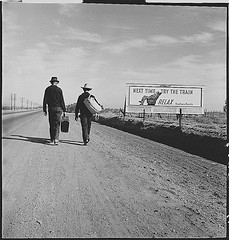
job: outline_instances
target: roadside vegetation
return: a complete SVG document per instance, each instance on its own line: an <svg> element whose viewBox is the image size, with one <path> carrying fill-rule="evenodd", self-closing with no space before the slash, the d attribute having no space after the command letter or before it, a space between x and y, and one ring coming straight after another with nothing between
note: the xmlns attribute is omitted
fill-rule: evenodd
<svg viewBox="0 0 229 240"><path fill-rule="evenodd" d="M221 112L217 111L213 111L209 112L206 111L203 115L183 115L181 122L181 130L187 133L191 133L202 136L206 136L214 138L218 138L223 140L227 140L227 126L226 111ZM118 118L123 121L132 121L139 122L139 124L147 125L152 124L155 128L156 126L160 127L162 126L170 128L172 127L174 128L179 127L179 121L176 115L172 114L146 114L143 120L143 114L131 113L126 113L125 118L121 109L105 108L95 119L97 120L103 118L109 119L114 118ZM67 107L68 112L74 113L75 108L75 104L72 104Z"/></svg>
<svg viewBox="0 0 229 240"><path fill-rule="evenodd" d="M224 164L226 161L226 148L225 148L227 141L227 129L226 112L206 112L202 115L183 115L181 121L181 128L179 125L179 121L176 115L172 114L146 114L143 120L143 114L130 113L126 113L125 118L121 109L106 108L99 114L95 116L94 121L124 131L147 138L152 140L178 148L186 151ZM75 104L68 106L68 112L74 112Z"/></svg>

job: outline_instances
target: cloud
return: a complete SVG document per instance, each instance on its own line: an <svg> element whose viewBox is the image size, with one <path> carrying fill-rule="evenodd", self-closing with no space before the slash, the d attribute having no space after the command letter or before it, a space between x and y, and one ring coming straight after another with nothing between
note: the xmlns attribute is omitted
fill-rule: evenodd
<svg viewBox="0 0 229 240"><path fill-rule="evenodd" d="M68 49L64 49L59 53L57 53L51 58L52 62L50 67L51 71L56 71L62 75L69 75L72 73L76 72L81 69L85 62L85 58L90 55L88 54L90 53L86 52L83 48L66 48Z"/></svg>
<svg viewBox="0 0 229 240"><path fill-rule="evenodd" d="M68 4L59 4L59 6L58 11L60 15L64 15L68 16L71 11L73 10L73 6Z"/></svg>
<svg viewBox="0 0 229 240"><path fill-rule="evenodd" d="M108 45L104 47L104 51L105 50L112 53L117 54L121 53L125 50L127 50L131 48L144 48L148 45L146 40L142 39L135 39L131 40L127 40L119 43L113 44Z"/></svg>
<svg viewBox="0 0 229 240"><path fill-rule="evenodd" d="M17 20L16 17L13 13L13 12L8 11L8 9L3 7L3 22L4 30L8 32L16 31L20 31L22 29L16 24Z"/></svg>
<svg viewBox="0 0 229 240"><path fill-rule="evenodd" d="M87 31L82 31L79 29L78 29L71 27L65 27L61 26L60 22L58 20L56 23L58 26L65 30L59 30L58 34L56 34L52 36L48 36L47 39L59 45L62 44L63 40L77 40L95 43L102 43L106 41L106 40L102 38L99 34L95 33L85 32Z"/></svg>
<svg viewBox="0 0 229 240"><path fill-rule="evenodd" d="M25 74L34 74L38 72L43 73L46 75L59 75L68 76L80 69L84 63L85 57L89 55L84 49L80 48L70 48L59 50L58 52L52 51L48 48L46 44L41 43L37 44L37 48L28 50L27 49L26 54L19 57L20 64Z"/></svg>
<svg viewBox="0 0 229 240"><path fill-rule="evenodd" d="M181 69L182 68L191 68L189 67L194 66L196 67L197 65L199 69L199 65L201 61L200 58L202 58L198 55L188 55L177 59L176 60L171 62L166 65L168 67L172 68L176 67Z"/></svg>
<svg viewBox="0 0 229 240"><path fill-rule="evenodd" d="M226 33L226 21L218 21L214 22L208 25L208 27L216 31L222 32Z"/></svg>
<svg viewBox="0 0 229 240"><path fill-rule="evenodd" d="M36 48L32 49L27 49L24 54L20 55L18 55L16 59L17 61L17 65L20 66L21 69L23 74L29 75L30 74L37 74L37 72L43 72L47 71L48 65L45 60L45 57L49 55L47 54L50 54L50 51L47 46L43 43L39 43Z"/></svg>
<svg viewBox="0 0 229 240"><path fill-rule="evenodd" d="M60 19L53 19L54 26L59 27L57 28L61 28L61 23Z"/></svg>
<svg viewBox="0 0 229 240"><path fill-rule="evenodd" d="M41 42L36 44L36 47L28 49L22 54L15 56L14 60L5 63L7 69L9 69L9 73L11 71L13 66L19 67L21 76L35 76L35 77L42 76L48 76L54 74L68 75L80 69L85 60L88 54L83 48L75 48L57 49L59 51L51 50L46 43ZM24 80L27 78L25 77Z"/></svg>
<svg viewBox="0 0 229 240"><path fill-rule="evenodd" d="M103 27L114 29L121 30L134 30L135 28L127 26L121 25L112 25L110 24Z"/></svg>
<svg viewBox="0 0 229 240"><path fill-rule="evenodd" d="M23 54L17 55L12 59L4 61L4 91L8 97L10 93L9 91L17 93L18 96L24 96L28 99L33 99L38 102L42 101L43 92L49 81L52 76L56 76L61 80L60 85L72 92L72 86L76 85L77 76L81 76L87 68L87 62L86 60L89 55L84 49L79 47L75 48L58 48L58 50L51 48L45 42L39 42L32 48L25 50Z"/></svg>
<svg viewBox="0 0 229 240"><path fill-rule="evenodd" d="M179 43L179 40L176 39L169 36L161 35L156 35L152 36L147 39L133 39L124 41L119 43L109 45L103 49L107 50L112 53L116 54L121 53L126 50L133 48L140 49L146 49L149 47L155 47L165 45L170 45L174 44Z"/></svg>
<svg viewBox="0 0 229 240"><path fill-rule="evenodd" d="M73 40L79 40L91 42L100 43L104 42L104 40L99 35L95 33L91 33L70 27L67 27L64 31L64 35L62 36L64 39Z"/></svg>
<svg viewBox="0 0 229 240"><path fill-rule="evenodd" d="M2 20L3 34L3 42L4 50L11 49L15 46L17 46L22 42L18 40L17 41L16 35L17 37L17 34L22 32L22 30L18 24L17 23L17 19L13 12L9 11L6 5L3 5L3 16Z"/></svg>
<svg viewBox="0 0 229 240"><path fill-rule="evenodd" d="M70 17L75 15L78 10L79 9L77 9L75 4L69 4L61 3L63 4L59 4L59 6L58 11L60 15L62 15Z"/></svg>
<svg viewBox="0 0 229 240"><path fill-rule="evenodd" d="M152 36L148 39L151 41L151 45L159 46L160 45L167 45L179 43L179 40L175 38L169 36L163 35L154 35L156 36Z"/></svg>
<svg viewBox="0 0 229 240"><path fill-rule="evenodd" d="M203 32L203 33L191 35L192 36L185 36L181 37L181 42L188 43L197 43L195 44L203 43L207 43L212 41L214 37L214 35L210 33L206 32Z"/></svg>
<svg viewBox="0 0 229 240"><path fill-rule="evenodd" d="M125 79L131 79L131 81L143 82L147 82L152 83L152 79L156 83L191 84L204 85L204 84L208 85L216 81L221 81L219 82L225 83L225 70L226 68L225 63L214 62L210 62L204 59L198 55L187 55L165 64L161 64L157 66L151 66L153 67L137 70L127 69L120 74L125 75Z"/></svg>
<svg viewBox="0 0 229 240"><path fill-rule="evenodd" d="M49 54L50 52L50 51L46 43L42 42L38 43L36 45L38 49L39 52L43 54Z"/></svg>
<svg viewBox="0 0 229 240"><path fill-rule="evenodd" d="M172 36L160 35L154 35L149 37L145 39L134 39L123 41L119 43L116 43L108 45L103 49L108 51L111 53L116 54L123 53L123 51L130 49L136 48L144 50L147 50L148 48L164 46L169 46L173 47L179 44L204 44L209 43L214 39L214 35L210 33L206 32L202 32L204 33L189 35L191 36L182 36L178 38L170 37Z"/></svg>
<svg viewBox="0 0 229 240"><path fill-rule="evenodd" d="M65 46L65 44L62 40L61 36L58 34L54 34L56 35L48 36L45 38L50 42L51 42L52 45L63 46Z"/></svg>

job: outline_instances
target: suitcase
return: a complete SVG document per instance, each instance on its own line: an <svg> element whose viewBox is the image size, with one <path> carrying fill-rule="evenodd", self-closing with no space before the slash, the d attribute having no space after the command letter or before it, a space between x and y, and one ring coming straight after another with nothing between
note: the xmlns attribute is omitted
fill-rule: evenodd
<svg viewBox="0 0 229 240"><path fill-rule="evenodd" d="M67 116L62 116L61 123L61 132L68 132L69 130L69 117Z"/></svg>
<svg viewBox="0 0 229 240"><path fill-rule="evenodd" d="M98 112L102 111L102 107L97 103L93 97L89 97L85 99L84 102L84 103L90 112L94 115L97 113L100 113Z"/></svg>

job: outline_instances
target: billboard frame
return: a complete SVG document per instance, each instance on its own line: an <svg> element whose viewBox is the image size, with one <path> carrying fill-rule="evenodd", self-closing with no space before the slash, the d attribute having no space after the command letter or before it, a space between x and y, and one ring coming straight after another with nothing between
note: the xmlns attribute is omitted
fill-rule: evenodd
<svg viewBox="0 0 229 240"><path fill-rule="evenodd" d="M204 85L195 85L173 84L159 84L139 83L126 83L125 112L128 113L160 113L175 114L179 114L182 112L183 116L185 114L204 114ZM140 92L140 90L142 90L142 94L144 93L143 89L149 88L153 88L163 91L168 91L174 89L176 89L182 91L185 89L188 91L194 90L198 92L197 98L198 97L200 98L194 101L198 101L198 103L194 103L197 105L187 105L189 106L183 105L172 106L166 105L165 106L159 105L151 105L131 104L131 88L138 88ZM160 97L159 95L158 100Z"/></svg>

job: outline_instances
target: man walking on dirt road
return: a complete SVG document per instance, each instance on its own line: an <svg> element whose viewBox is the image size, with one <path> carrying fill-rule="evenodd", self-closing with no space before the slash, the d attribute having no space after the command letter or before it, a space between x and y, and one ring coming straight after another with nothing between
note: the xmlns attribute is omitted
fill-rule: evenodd
<svg viewBox="0 0 229 240"><path fill-rule="evenodd" d="M43 101L43 111L45 116L47 116L47 104L48 106L49 123L50 127L50 138L51 142L50 144L54 145L58 145L59 141L60 124L62 112L66 112L65 104L62 90L56 85L60 82L59 81L56 77L52 77L50 81L51 85L52 86L47 87L45 90Z"/></svg>
<svg viewBox="0 0 229 240"><path fill-rule="evenodd" d="M78 119L78 115L80 112L80 117L82 129L82 134L84 145L88 145L87 144L90 140L90 136L91 123L93 114L89 111L84 102L84 100L90 96L90 97L94 98L97 103L101 106L93 95L90 95L89 91L93 89L89 87L88 88L87 82L82 88L84 92L79 96L76 104L75 111L75 118L76 122Z"/></svg>

